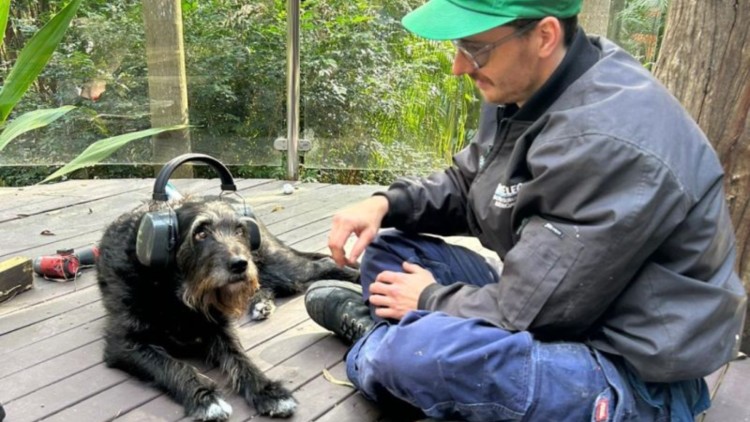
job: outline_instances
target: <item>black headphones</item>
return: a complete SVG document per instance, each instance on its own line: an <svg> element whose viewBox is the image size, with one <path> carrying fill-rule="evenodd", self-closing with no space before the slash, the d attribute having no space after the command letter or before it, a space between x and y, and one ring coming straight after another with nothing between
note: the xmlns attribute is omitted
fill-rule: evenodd
<svg viewBox="0 0 750 422"><path fill-rule="evenodd" d="M136 252L139 262L145 266L161 268L167 268L172 262L179 238L177 215L167 202L169 198L166 192L166 186L172 173L181 165L187 162L198 161L207 164L220 175L222 192L232 192L236 194L236 186L231 174L225 165L213 157L203 154L190 153L179 156L166 163L157 176L155 182L152 197L154 201L165 202L167 210L154 211L145 213L141 220L137 235ZM252 211L245 203L243 198L242 205L238 210L238 214L250 220L248 226L251 250L256 250L260 247L261 241L260 229Z"/></svg>

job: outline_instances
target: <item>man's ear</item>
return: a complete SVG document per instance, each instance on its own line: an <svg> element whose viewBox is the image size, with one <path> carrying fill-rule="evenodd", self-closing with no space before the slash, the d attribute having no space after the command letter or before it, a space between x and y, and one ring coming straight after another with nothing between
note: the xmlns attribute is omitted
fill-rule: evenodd
<svg viewBox="0 0 750 422"><path fill-rule="evenodd" d="M554 17L544 17L537 25L535 31L538 37L538 54L540 58L548 58L565 50L564 43L564 36L562 27L559 19Z"/></svg>

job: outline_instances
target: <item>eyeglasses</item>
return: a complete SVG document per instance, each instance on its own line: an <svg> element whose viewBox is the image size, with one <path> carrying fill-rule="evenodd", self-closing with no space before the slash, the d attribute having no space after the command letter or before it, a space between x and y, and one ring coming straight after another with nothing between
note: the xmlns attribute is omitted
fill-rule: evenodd
<svg viewBox="0 0 750 422"><path fill-rule="evenodd" d="M453 45L474 65L475 70L485 66L489 60L491 51L503 44L522 35L535 27L539 20L534 20L523 25L514 32L491 43L481 43L460 39L456 40L452 40Z"/></svg>

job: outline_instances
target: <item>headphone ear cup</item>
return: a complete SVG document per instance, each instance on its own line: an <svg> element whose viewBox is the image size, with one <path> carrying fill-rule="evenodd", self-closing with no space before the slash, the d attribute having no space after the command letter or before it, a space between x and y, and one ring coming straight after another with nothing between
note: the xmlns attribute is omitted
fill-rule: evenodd
<svg viewBox="0 0 750 422"><path fill-rule="evenodd" d="M256 251L261 247L262 239L260 228L258 222L254 218L250 217L246 217L242 219L244 220L248 231L249 242L252 251Z"/></svg>
<svg viewBox="0 0 750 422"><path fill-rule="evenodd" d="M138 230L136 244L136 254L140 263L145 266L157 268L167 268L171 263L172 253L177 243L177 220L172 209L168 210L153 212L149 212L143 215Z"/></svg>

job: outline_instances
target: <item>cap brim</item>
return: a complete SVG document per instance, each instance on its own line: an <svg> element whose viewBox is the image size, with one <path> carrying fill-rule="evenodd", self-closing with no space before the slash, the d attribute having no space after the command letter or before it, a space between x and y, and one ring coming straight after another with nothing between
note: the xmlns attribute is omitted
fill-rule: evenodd
<svg viewBox="0 0 750 422"><path fill-rule="evenodd" d="M408 14L402 19L402 23L407 30L421 37L434 40L450 40L463 38L478 34L513 21L515 17L492 15L480 13L458 6L447 0L431 0Z"/></svg>

